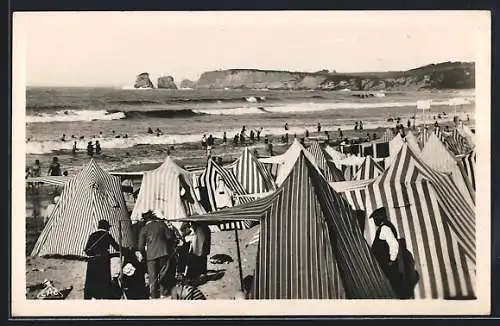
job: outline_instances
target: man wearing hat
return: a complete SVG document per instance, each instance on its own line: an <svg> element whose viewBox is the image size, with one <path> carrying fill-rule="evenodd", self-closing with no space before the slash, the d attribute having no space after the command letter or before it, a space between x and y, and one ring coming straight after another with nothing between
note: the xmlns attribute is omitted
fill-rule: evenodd
<svg viewBox="0 0 500 326"><path fill-rule="evenodd" d="M150 294L151 298L155 299L163 296L166 288L163 284L175 281L175 268L172 262L168 260L173 256L177 239L173 231L151 211L147 211L141 215L145 223L139 234L138 250L137 255L141 261L145 256L146 260L150 287ZM159 275L161 270L167 263L171 265L167 270L167 276L165 282L161 282Z"/></svg>
<svg viewBox="0 0 500 326"><path fill-rule="evenodd" d="M87 267L84 291L84 299L111 299L111 281L110 260L109 247L111 246L117 251L119 251L120 247L109 232L110 226L109 222L105 220L100 220L98 223L98 230L92 233L89 237L84 250L89 257Z"/></svg>

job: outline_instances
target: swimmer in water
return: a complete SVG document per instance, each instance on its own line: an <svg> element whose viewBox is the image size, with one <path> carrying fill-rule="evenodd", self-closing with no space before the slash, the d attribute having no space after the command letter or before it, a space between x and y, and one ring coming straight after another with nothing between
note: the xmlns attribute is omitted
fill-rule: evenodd
<svg viewBox="0 0 500 326"><path fill-rule="evenodd" d="M63 134L60 140L64 142L66 139L65 140L66 135L64 134Z"/></svg>

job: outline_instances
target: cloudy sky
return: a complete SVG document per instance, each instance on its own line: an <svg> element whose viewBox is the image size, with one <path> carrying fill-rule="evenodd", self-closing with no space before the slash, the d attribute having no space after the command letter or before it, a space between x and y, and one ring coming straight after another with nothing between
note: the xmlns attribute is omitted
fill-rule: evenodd
<svg viewBox="0 0 500 326"><path fill-rule="evenodd" d="M153 80L162 75L172 75L177 83L184 78L196 80L202 72L216 69L247 68L305 71L326 69L347 72L405 70L431 63L446 61L476 61L481 47L479 35L489 28L488 14L475 12L422 12L418 13L384 12L324 12L311 12L140 12L16 13L14 20L14 42L24 42L27 85L62 86L123 86L133 84L135 75L141 72L149 72Z"/></svg>

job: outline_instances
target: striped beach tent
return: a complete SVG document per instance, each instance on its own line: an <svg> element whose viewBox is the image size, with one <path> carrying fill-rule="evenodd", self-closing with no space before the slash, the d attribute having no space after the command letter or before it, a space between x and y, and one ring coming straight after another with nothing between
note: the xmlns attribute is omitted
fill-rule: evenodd
<svg viewBox="0 0 500 326"><path fill-rule="evenodd" d="M131 247L133 243L131 228L131 223L121 189L121 183L119 178L111 175L98 166L95 161L91 160L88 165L66 183L59 200L50 216L47 224L40 235L31 254L33 256L59 255L64 256L76 256L85 257L84 248L90 234L97 230L98 221L105 218L111 225L110 232L117 242L120 238L120 227L121 225L122 243L123 247Z"/></svg>
<svg viewBox="0 0 500 326"><path fill-rule="evenodd" d="M301 151L290 172L279 188L271 195L250 203L198 217L189 217L195 220L211 221L252 219L260 222L260 240L257 251L257 258L251 299L338 299L347 298L356 299L395 298L394 294L389 283L372 254L347 204L328 184L313 163L305 156L306 151Z"/></svg>
<svg viewBox="0 0 500 326"><path fill-rule="evenodd" d="M476 188L476 175L475 171L476 163L476 152L474 149L473 151L465 155L460 158L461 165L470 184L475 192Z"/></svg>
<svg viewBox="0 0 500 326"><path fill-rule="evenodd" d="M454 129L449 136L445 137L444 141L447 147L450 151L456 155L461 155L469 153L473 148L473 147L465 137L460 134L457 130L458 129Z"/></svg>
<svg viewBox="0 0 500 326"><path fill-rule="evenodd" d="M344 177L342 173L335 165L331 160L328 160L328 154L322 149L317 141L314 141L307 149L313 156L317 165L323 174L325 178L328 182L345 181Z"/></svg>
<svg viewBox="0 0 500 326"><path fill-rule="evenodd" d="M389 167L396 156L405 142L400 133L397 133L389 143L389 157L385 158L384 163L385 168Z"/></svg>
<svg viewBox="0 0 500 326"><path fill-rule="evenodd" d="M418 141L414 134L410 131L408 131L404 139L405 141L411 148L415 153L420 153L421 149L419 145Z"/></svg>
<svg viewBox="0 0 500 326"><path fill-rule="evenodd" d="M220 166L212 160L208 160L207 166L198 178L198 182L201 202L207 212L213 212L239 204L243 204L252 201L253 198L246 196L248 193L232 173ZM257 223L252 221L234 221L217 225L222 230L246 229L252 227Z"/></svg>
<svg viewBox="0 0 500 326"><path fill-rule="evenodd" d="M391 166L386 171L366 187L366 212L368 217L378 207L385 207L390 220L397 229L398 237L406 240L407 248L415 258L415 266L420 275L420 279L414 290L415 298L443 298L447 299L472 298L475 294L475 269L476 265L475 240L475 219L474 210L457 187L451 175L436 171L429 166L405 143ZM368 243L373 243L376 229L372 218L367 218L364 230Z"/></svg>
<svg viewBox="0 0 500 326"><path fill-rule="evenodd" d="M166 160L159 167L154 170L144 172L140 190L134 207L131 216L131 220L140 220L144 212L150 210L154 211L163 218L169 219L178 218L183 218L195 214L203 214L207 212L198 201L194 189L191 173L183 169L175 163L171 157L167 156Z"/></svg>
<svg viewBox="0 0 500 326"><path fill-rule="evenodd" d="M276 189L273 179L269 172L265 167L253 154L248 147L245 147L240 157L233 163L224 167L233 173L249 194L270 192Z"/></svg>
<svg viewBox="0 0 500 326"><path fill-rule="evenodd" d="M280 155L259 159L264 164L271 164L277 166L277 172L275 182L277 186L280 186L283 181L287 178L295 163L300 153L303 153L311 162L315 162L314 166L322 175L322 172L318 166L314 157L311 152L307 151L297 139L295 139L286 152Z"/></svg>
<svg viewBox="0 0 500 326"><path fill-rule="evenodd" d="M337 169L341 169L341 166L340 161L347 157L347 155L336 150L332 147L327 145L324 149L325 151L328 155L327 157L334 163L337 168Z"/></svg>
<svg viewBox="0 0 500 326"><path fill-rule="evenodd" d="M424 147L421 153L421 158L433 169L446 173L450 173L454 181L458 188L464 196L465 199L468 200L470 205L474 206L475 194L473 185L467 176L466 171L461 163L445 146L437 137L435 134L431 134Z"/></svg>
<svg viewBox="0 0 500 326"><path fill-rule="evenodd" d="M372 179L383 173L384 169L378 164L377 164L371 156L364 157L364 161L358 169L354 177L354 180L363 180Z"/></svg>
<svg viewBox="0 0 500 326"><path fill-rule="evenodd" d="M441 129L440 127L423 127L419 129L419 130L416 137L420 148L424 148L425 144L431 135L434 134L437 136L440 141L444 141L445 135L445 134Z"/></svg>
<svg viewBox="0 0 500 326"><path fill-rule="evenodd" d="M462 125L460 129L459 127L458 130L462 136L466 138L470 145L475 146L475 134L470 127L466 125Z"/></svg>
<svg viewBox="0 0 500 326"><path fill-rule="evenodd" d="M365 211L366 196L365 193L367 185L374 181L372 179L365 180L359 180L336 182L329 182L330 186L338 193L342 195L347 201L353 210L358 211Z"/></svg>

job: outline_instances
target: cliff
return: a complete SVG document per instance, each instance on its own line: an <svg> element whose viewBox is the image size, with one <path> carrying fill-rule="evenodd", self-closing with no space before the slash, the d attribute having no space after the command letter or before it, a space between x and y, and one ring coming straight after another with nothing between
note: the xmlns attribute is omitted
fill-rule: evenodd
<svg viewBox="0 0 500 326"><path fill-rule="evenodd" d="M157 87L163 89L177 89L177 87L172 76L166 76L158 78L157 83Z"/></svg>
<svg viewBox="0 0 500 326"><path fill-rule="evenodd" d="M438 64L433 64L406 71L363 73L338 73L322 70L314 73L247 69L234 69L204 72L193 88L202 89L259 89L282 90L340 90L344 89L368 91L376 90L433 89L464 89L475 88L475 68L474 63L460 62L447 62Z"/></svg>
<svg viewBox="0 0 500 326"><path fill-rule="evenodd" d="M148 75L147 71L136 76L136 80L134 84L134 88L154 88L154 86L149 77L149 73Z"/></svg>

